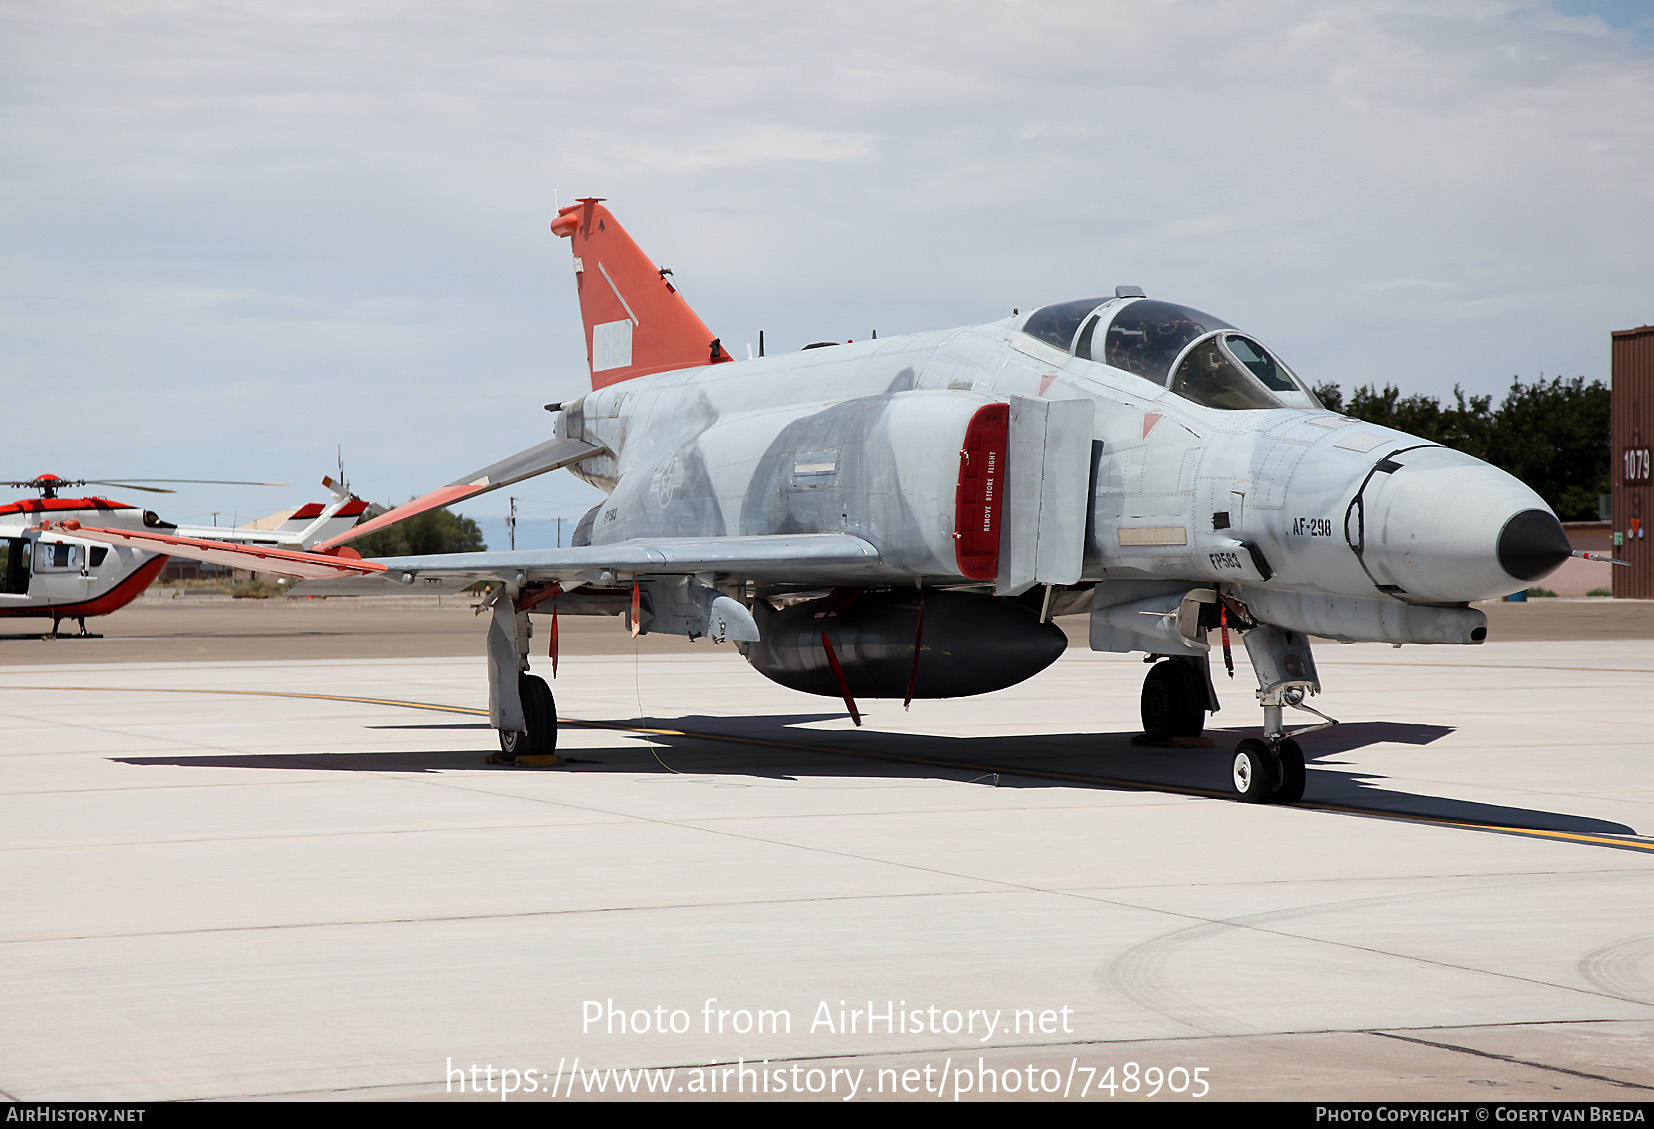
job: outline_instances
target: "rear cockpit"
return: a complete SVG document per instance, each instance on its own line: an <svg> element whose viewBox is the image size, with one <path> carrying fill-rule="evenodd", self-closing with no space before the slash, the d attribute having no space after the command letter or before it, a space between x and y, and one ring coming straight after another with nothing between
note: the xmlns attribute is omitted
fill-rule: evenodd
<svg viewBox="0 0 1654 1129"><path fill-rule="evenodd" d="M1044 307L1029 314L1020 331L1083 360L1105 364L1141 378L1206 407L1224 410L1321 407L1318 400L1304 383L1264 347L1229 324L1197 310L1144 297L1135 288L1121 287L1114 298L1083 299Z"/></svg>

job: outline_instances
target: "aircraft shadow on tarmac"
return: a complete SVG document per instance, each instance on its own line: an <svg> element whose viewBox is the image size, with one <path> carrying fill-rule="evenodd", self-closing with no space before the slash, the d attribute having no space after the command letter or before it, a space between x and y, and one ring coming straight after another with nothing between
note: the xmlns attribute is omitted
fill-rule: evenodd
<svg viewBox="0 0 1654 1129"><path fill-rule="evenodd" d="M829 776L928 778L1015 788L1074 786L1206 794L1229 799L1233 745L1242 737L1258 735L1256 729L1209 730L1210 747L1163 748L1134 745L1129 731L976 737L958 737L861 730L814 730L800 727L843 717L838 713L822 713L739 718L700 716L653 718L591 726L565 720L558 751L563 763L549 772L587 772L716 774L774 780ZM1345 810L1354 815L1396 814L1437 820L1587 834L1636 834L1635 829L1619 823L1560 812L1482 803L1385 788L1382 777L1342 769L1333 757L1379 743L1425 746L1454 731L1450 727L1390 722L1356 722L1306 735L1301 742L1310 768L1305 805ZM366 727L375 730L473 730L489 738L466 750L230 754L112 758L121 764L359 772L521 771L505 766L484 766L483 759L496 748L488 724L479 721L414 723ZM627 744L585 745L576 736L597 727L633 736Z"/></svg>

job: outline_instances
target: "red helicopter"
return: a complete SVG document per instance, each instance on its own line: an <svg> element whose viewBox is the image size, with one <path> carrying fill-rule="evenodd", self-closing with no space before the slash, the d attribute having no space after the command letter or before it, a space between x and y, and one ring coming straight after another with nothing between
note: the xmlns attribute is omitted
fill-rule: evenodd
<svg viewBox="0 0 1654 1129"><path fill-rule="evenodd" d="M139 530L289 550L302 550L352 527L368 507L350 493L346 485L326 476L322 481L332 496L328 503L302 505L274 529L203 527L179 527L150 510L97 495L65 497L61 493L90 485L165 494L177 491L142 483L164 482L275 486L282 484L199 480L147 479L125 482L63 478L45 473L29 480L0 481L0 485L39 491L39 496L0 506L0 617L51 618L54 638L63 619L78 620L80 637L88 637L85 618L113 613L133 600L158 576L168 561L167 555L80 539L57 525L67 521L110 528Z"/></svg>

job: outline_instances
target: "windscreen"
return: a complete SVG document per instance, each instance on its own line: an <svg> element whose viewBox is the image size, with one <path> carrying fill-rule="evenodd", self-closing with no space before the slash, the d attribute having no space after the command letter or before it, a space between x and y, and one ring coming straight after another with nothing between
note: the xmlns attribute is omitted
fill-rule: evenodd
<svg viewBox="0 0 1654 1129"><path fill-rule="evenodd" d="M1195 342L1178 362L1169 386L1172 392L1205 406L1225 410L1241 410L1288 407L1318 407L1318 400L1291 372L1256 341L1236 333L1215 332Z"/></svg>

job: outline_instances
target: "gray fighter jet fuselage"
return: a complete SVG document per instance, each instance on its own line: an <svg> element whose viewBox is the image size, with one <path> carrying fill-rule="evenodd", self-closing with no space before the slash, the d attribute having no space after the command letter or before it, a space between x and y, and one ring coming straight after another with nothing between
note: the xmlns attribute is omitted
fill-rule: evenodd
<svg viewBox="0 0 1654 1129"><path fill-rule="evenodd" d="M1339 632L1334 619L1313 626L1322 635L1393 642L1478 642L1472 631L1427 637L1423 627L1388 629L1386 623L1477 623L1479 614L1459 606L1445 617L1406 612L1497 597L1543 575L1567 556L1566 538L1538 495L1502 470L1417 437L1329 412L1277 361L1272 368L1285 388L1268 391L1222 347L1231 341L1273 362L1262 346L1234 331L1214 330L1168 354L1165 373L1138 373L1056 347L1025 332L1030 317L647 376L606 386L563 408L555 433L604 447L608 453L573 465L573 472L611 495L584 522L582 542L848 532L875 544L880 555L857 580L906 585L960 583L957 492L960 456L971 420L984 407L1008 402L1014 418L1006 478L1041 478L1026 488L1031 499L1057 470L1085 474L1084 489L1066 482L1065 511L1020 524L1007 513L1007 556L1029 558L1031 568L998 584L1001 594L1017 594L1040 582L1065 585L1123 580L1215 583L1316 598L1343 597L1356 619ZM1179 359L1205 348L1230 365L1227 380L1259 401L1242 408L1168 381ZM1078 302L1104 324L1145 305L1184 324L1206 315L1143 298ZM1038 441L1014 446L1025 415ZM1353 604L1372 603L1367 627ZM1042 548L1059 562L1046 570Z"/></svg>

